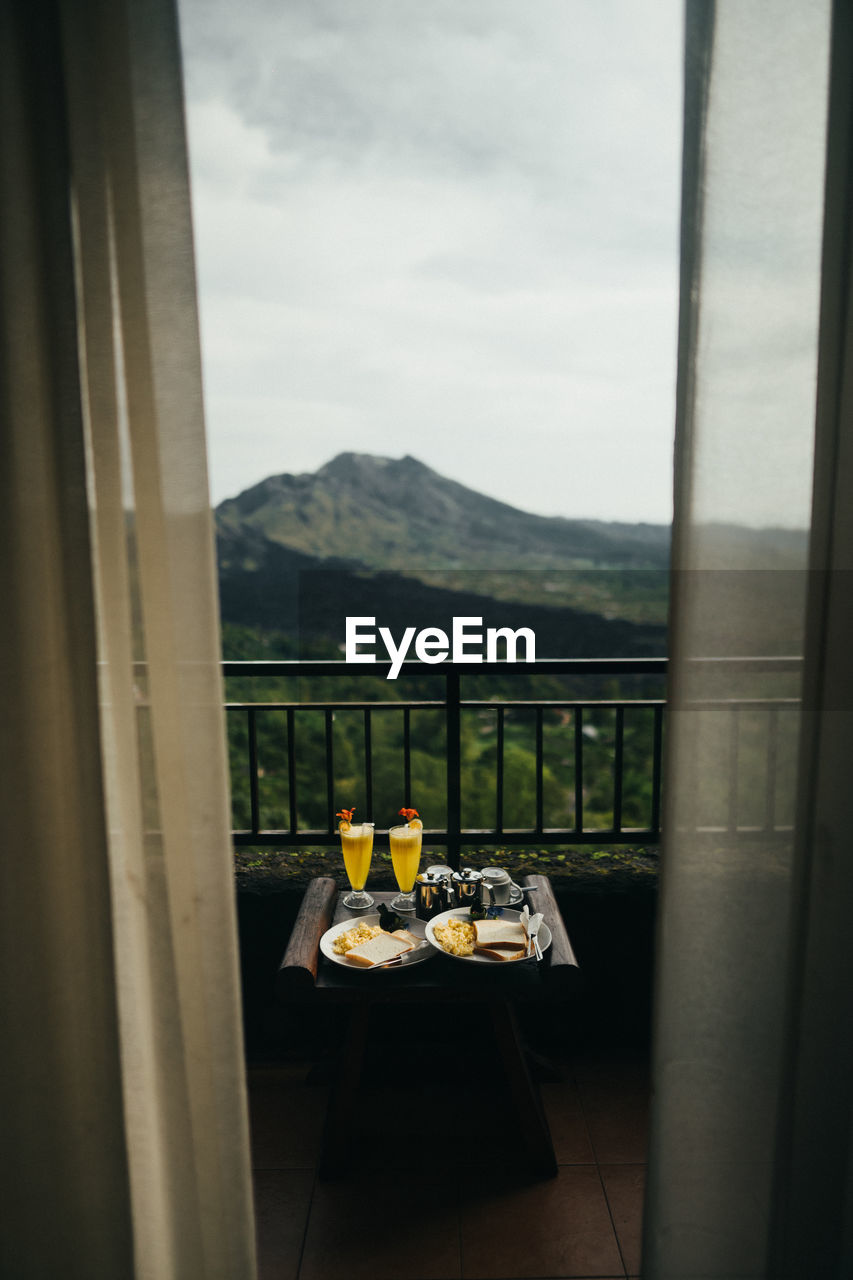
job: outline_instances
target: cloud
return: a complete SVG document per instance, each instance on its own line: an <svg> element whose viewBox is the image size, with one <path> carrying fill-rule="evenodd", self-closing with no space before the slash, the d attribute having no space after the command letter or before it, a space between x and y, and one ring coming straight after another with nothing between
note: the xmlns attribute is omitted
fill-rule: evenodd
<svg viewBox="0 0 853 1280"><path fill-rule="evenodd" d="M449 475L524 507L551 513L668 520L674 392L679 120L679 13L675 0L647 4L540 0L534 9L512 1L311 0L240 7L189 0L182 6L212 477L217 499L277 470L312 469L341 449L415 455Z"/></svg>

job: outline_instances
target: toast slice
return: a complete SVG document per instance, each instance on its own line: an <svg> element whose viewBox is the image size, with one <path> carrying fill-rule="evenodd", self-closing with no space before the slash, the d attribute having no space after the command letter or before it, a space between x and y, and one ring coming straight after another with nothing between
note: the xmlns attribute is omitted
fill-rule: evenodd
<svg viewBox="0 0 853 1280"><path fill-rule="evenodd" d="M521 923L516 921L504 921L498 918L474 921L475 937L475 950L486 948L493 950L513 952L527 950L527 935Z"/></svg>
<svg viewBox="0 0 853 1280"><path fill-rule="evenodd" d="M397 939L402 943L406 943L409 949L414 949L419 945L421 940L406 929L398 929L391 932L390 936Z"/></svg>
<svg viewBox="0 0 853 1280"><path fill-rule="evenodd" d="M490 959L509 961L520 959L525 955L525 948L504 949L475 945L474 950L474 954L483 956Z"/></svg>
<svg viewBox="0 0 853 1280"><path fill-rule="evenodd" d="M383 932L349 950L345 954L347 960L363 967L370 967L376 964L406 953L412 948L410 944L391 934Z"/></svg>

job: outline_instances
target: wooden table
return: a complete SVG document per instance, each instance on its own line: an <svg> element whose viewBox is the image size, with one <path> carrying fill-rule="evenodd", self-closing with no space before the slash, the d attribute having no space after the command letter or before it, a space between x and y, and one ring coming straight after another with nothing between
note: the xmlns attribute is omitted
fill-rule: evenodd
<svg viewBox="0 0 853 1280"><path fill-rule="evenodd" d="M551 1003L571 996L579 984L579 968L549 881L543 876L529 876L522 882L532 890L526 896L532 912L541 911L553 935L543 962L489 966L463 963L441 953L426 963L369 974L334 965L319 953L318 940L332 924L356 916L342 906L335 882L327 876L310 881L278 974L277 998L283 1002L337 1003L349 1007L347 1034L336 1081L330 1097L319 1174L328 1178L345 1165L347 1124L360 1080L371 1007L387 1003L455 1005L477 1003L487 1007L532 1169L541 1175L556 1176L557 1164L547 1120L519 1035L516 1006L523 1002ZM391 893L373 892L376 905L393 897Z"/></svg>

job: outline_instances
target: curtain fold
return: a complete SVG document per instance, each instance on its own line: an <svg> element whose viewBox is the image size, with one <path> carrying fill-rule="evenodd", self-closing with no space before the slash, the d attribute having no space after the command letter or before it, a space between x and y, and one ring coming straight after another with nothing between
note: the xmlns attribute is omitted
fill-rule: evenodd
<svg viewBox="0 0 853 1280"><path fill-rule="evenodd" d="M660 909L654 1055L654 1099L642 1274L648 1279L814 1276L834 1280L850 1274L850 1160L853 968L836 909L853 895L849 869L849 676L828 662L827 627L835 619L834 643L849 654L853 633L848 582L834 568L853 564L853 541L838 487L853 480L838 444L851 438L849 407L838 399L853 367L846 323L850 221L849 16L827 3L751 0L733 6L688 0L681 306L665 842ZM834 1161L821 1165L813 1133L835 1130ZM849 105L836 92L827 121L830 49ZM830 160L844 180L825 182L828 133ZM823 911L813 919L817 885Z"/></svg>
<svg viewBox="0 0 853 1280"><path fill-rule="evenodd" d="M2 106L0 257L1 388L3 421L0 436L0 512L3 714L0 718L0 811L3 823L3 881L0 903L3 1051L0 1055L3 1212L0 1216L0 1273L11 1276L128 1274L133 1261L117 1016L109 871L100 762L96 651L83 427L77 363L73 264L67 207L69 168L58 33L43 7L0 7L0 102Z"/></svg>
<svg viewBox="0 0 853 1280"><path fill-rule="evenodd" d="M781 1092L769 1272L780 1280L792 1280L809 1272L837 1280L853 1275L853 931L849 925L853 893L851 762L853 753L853 531L853 277L853 12L848 4L833 5L814 479L806 637L798 817L794 853L785 1055Z"/></svg>
<svg viewBox="0 0 853 1280"><path fill-rule="evenodd" d="M17 1170L3 1227L2 1274L21 1276L251 1277L254 1255L214 553L206 468L197 319L177 25L171 0L37 3L4 6L2 101L4 219L0 254L4 367L2 509L5 554L3 674L10 714L4 717L3 815L11 861L1 902L6 1015L4 1168Z"/></svg>

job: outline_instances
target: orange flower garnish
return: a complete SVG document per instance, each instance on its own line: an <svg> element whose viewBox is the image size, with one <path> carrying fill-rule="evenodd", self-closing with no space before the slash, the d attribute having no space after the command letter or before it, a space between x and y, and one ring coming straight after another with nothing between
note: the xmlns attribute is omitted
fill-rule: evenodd
<svg viewBox="0 0 853 1280"><path fill-rule="evenodd" d="M351 808L347 809L343 809L334 815L350 823L352 822L352 818L355 810L355 805Z"/></svg>
<svg viewBox="0 0 853 1280"><path fill-rule="evenodd" d="M414 817L419 817L418 811L413 808L404 808L399 809L399 816L404 816L407 821L411 821Z"/></svg>

